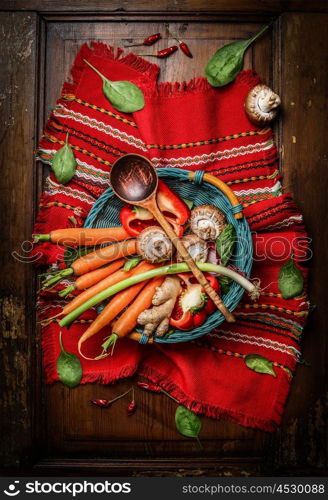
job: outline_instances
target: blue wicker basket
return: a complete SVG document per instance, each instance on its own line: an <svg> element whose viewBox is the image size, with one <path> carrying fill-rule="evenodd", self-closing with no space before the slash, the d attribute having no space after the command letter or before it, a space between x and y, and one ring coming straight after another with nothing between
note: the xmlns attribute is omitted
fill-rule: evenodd
<svg viewBox="0 0 328 500"><path fill-rule="evenodd" d="M156 170L159 176L177 193L183 198L192 200L195 206L206 204L213 204L224 213L228 222L234 226L237 236L237 241L234 252L230 262L240 271L249 276L252 265L252 242L250 230L247 221L242 215L242 208L237 202L230 203L234 196L232 192L229 198L216 186L204 180L204 177L209 179L213 176L204 175L204 171L198 171L194 173L184 170L172 168L160 168ZM115 227L120 225L119 213L124 203L116 197L110 187L100 196L91 209L85 222L85 227L95 228ZM176 330L166 338L155 337L153 342L166 343L173 343L190 341L202 336L220 325L224 320L222 313L217 310L199 327L189 331ZM243 294L243 288L234 281L228 291L229 292L221 297L231 312L236 308ZM149 339L142 334L140 342L145 344Z"/></svg>

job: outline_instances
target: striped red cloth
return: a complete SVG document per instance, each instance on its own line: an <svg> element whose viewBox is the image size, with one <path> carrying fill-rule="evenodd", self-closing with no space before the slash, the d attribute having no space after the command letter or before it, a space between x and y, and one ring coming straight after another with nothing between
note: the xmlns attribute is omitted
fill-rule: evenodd
<svg viewBox="0 0 328 500"><path fill-rule="evenodd" d="M233 83L222 88L213 88L201 77L188 83L156 84L159 67L131 54L124 55L121 49L115 50L100 43L92 43L91 47L82 46L72 69L73 83L65 83L60 97L46 125L37 156L44 162L50 164L52 155L63 145L67 131L78 164L74 179L65 186L58 183L52 174L47 179L34 230L35 234L73 225L81 226L94 202L108 186L108 172L113 161L125 153L138 153L148 156L156 166L174 167L211 172L229 184L239 198L253 233L255 261L251 277L260 278L263 292L259 301L253 304L246 295L235 311L236 324L224 324L195 342L170 345L141 345L126 338L117 343L114 357L95 362L83 360L83 383L91 382L108 383L137 374L160 385L193 411L215 418L225 418L243 425L273 431L280 422L295 367L300 355L299 341L310 308L306 295L286 301L280 295L277 282L280 265L289 259L293 248L297 264L307 277L308 243L301 216L290 195L282 194L276 149L271 129L255 127L248 119L244 111L245 94L260 80L253 71L243 71ZM99 78L83 61L84 57L111 79L134 81L143 91L147 100L144 109L133 114L118 113L103 95ZM48 384L58 380L56 361L59 351L57 322L43 328L42 339L44 365ZM66 350L76 353L77 340L97 312L90 310L62 334ZM63 261L63 248L47 243L35 245L33 255L39 264L50 264ZM273 361L276 377L256 373L246 366L244 359L248 353L257 353ZM53 292L40 295L38 305L41 318L52 317L66 303ZM86 353L92 356L99 353L100 341L109 334L105 329L86 344Z"/></svg>

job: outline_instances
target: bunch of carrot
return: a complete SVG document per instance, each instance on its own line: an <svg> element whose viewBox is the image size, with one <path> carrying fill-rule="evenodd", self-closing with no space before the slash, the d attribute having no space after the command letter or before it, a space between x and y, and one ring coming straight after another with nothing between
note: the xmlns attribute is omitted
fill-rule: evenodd
<svg viewBox="0 0 328 500"><path fill-rule="evenodd" d="M48 235L35 235L35 241L50 241L54 243L74 245L89 244L97 244L111 241L117 241L106 247L101 248L79 258L69 267L60 271L46 281L44 289L69 276L77 276L75 283L58 292L60 296L64 297L75 291L82 291L79 295L75 296L62 310L59 314L42 322L44 326L60 316L69 314L101 292L127 278L154 269L156 265L145 262L141 262L131 270L124 270L125 257L136 254L136 240L130 238L122 227L114 228L97 230L87 229L66 229L54 231ZM112 324L117 338L126 336L135 328L139 314L144 310L150 307L156 288L162 284L164 277L160 277L141 282L116 294L80 338L78 344L78 349L81 356L85 357L81 350L83 343L97 333L106 326Z"/></svg>

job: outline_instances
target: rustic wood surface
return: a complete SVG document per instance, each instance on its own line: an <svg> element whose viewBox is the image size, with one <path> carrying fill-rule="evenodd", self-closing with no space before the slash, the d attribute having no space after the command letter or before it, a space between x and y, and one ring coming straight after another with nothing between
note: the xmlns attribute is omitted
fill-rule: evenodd
<svg viewBox="0 0 328 500"><path fill-rule="evenodd" d="M106 0L81 0L67 3L61 0L3 0L1 4L1 10L35 10L41 12L108 12L122 11L149 12L160 11L191 12L195 13L212 11L217 12L230 13L235 11L239 14L244 13L256 13L260 11L268 13L279 13L289 11L327 11L327 4L326 0L227 0L179 0L175 1L171 0L133 0L111 0L110 3Z"/></svg>
<svg viewBox="0 0 328 500"><path fill-rule="evenodd" d="M147 21L133 23L133 15L124 22L80 22L78 14L93 7L95 12L103 9L104 1L78 2L77 15L69 17L61 2L13 1L2 2L1 8L58 11L57 16L18 12L0 13L2 56L5 62L0 78L0 109L3 127L1 147L2 171L1 223L6 239L2 247L2 370L4 387L1 391L5 440L2 444L4 466L11 467L38 462L34 473L76 472L108 473L108 469L126 474L134 470L139 474L175 474L179 468L195 475L254 474L273 474L278 471L285 474L322 474L327 466L327 423L324 418L327 413L327 371L325 365L327 352L324 284L327 272L323 253L327 253L327 232L320 231L327 217L327 184L324 118L327 81L324 63L327 15L308 13L286 13L277 17L272 31L250 49L245 60L245 67L255 67L266 83L271 84L282 96L284 112L276 127L286 185L291 189L305 216L306 224L313 239L314 258L312 265L310 293L312 302L318 306L311 318L305 335L304 358L312 364L311 368L299 366L288 402L283 427L273 435L221 421L205 419L202 434L204 450L201 454L193 441L184 439L176 432L173 418L175 406L167 397L137 391L139 409L133 419L126 417L126 404L122 401L108 411L90 407L89 399L112 397L130 386L131 382L120 382L112 386L89 385L70 391L59 383L44 390L41 379L39 346L34 317L34 281L32 267L12 258L11 251L21 252L20 243L30 237L36 202L40 189L42 166L34 167L33 153L42 125L57 97L63 80L69 76L69 69L80 44L93 38L118 45L128 38L143 38L151 32L164 31L165 17L150 14ZM161 80L187 80L201 73L210 53L230 40L247 37L259 28L259 21L282 9L308 10L309 2L261 2L253 0L245 2L193 2L152 2L152 10L169 10L167 17L175 31L180 31L196 56L192 62L180 54L179 65L173 65L170 60L161 62ZM207 11L217 9L218 18L227 11L229 3L231 11L256 12L257 23L244 19L242 23L221 22L205 15L201 22L174 21L173 12L184 15L182 11ZM133 8L141 13L149 7L149 2L137 0ZM325 2L311 2L312 10L324 10ZM118 2L112 1L110 9L118 8ZM120 2L121 7L128 9L127 2ZM90 461L90 454L99 458ZM59 17L66 15L64 23Z"/></svg>
<svg viewBox="0 0 328 500"><path fill-rule="evenodd" d="M1 295L1 327L0 346L1 354L0 367L2 386L0 391L1 423L1 447L3 455L3 463L13 465L25 460L26 455L32 444L32 424L35 408L32 402L41 385L35 386L33 365L36 368L40 358L38 340L35 335L35 304L33 267L26 262L36 204L34 152L36 126L35 101L37 60L36 59L36 43L37 17L35 13L0 13L1 66L0 79L0 155L1 171L0 224L2 235L0 257L2 277L0 283Z"/></svg>

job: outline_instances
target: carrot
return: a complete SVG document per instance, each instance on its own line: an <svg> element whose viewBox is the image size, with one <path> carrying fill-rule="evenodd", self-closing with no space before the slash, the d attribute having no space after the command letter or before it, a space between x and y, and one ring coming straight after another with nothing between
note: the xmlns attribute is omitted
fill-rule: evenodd
<svg viewBox="0 0 328 500"><path fill-rule="evenodd" d="M104 279L100 281L77 296L63 308L61 312L58 314L41 322L42 325L45 326L54 319L60 316L69 314L89 300L94 296L112 286L129 277L143 272L146 270L153 269L155 266L144 262L141 262L138 266L133 269L129 271L125 271L120 269Z"/></svg>
<svg viewBox="0 0 328 500"><path fill-rule="evenodd" d="M136 239L131 239L116 243L115 243L103 248L97 250L77 259L71 266L73 270L75 275L81 275L85 273L98 268L108 263L126 256L132 255L136 253Z"/></svg>
<svg viewBox="0 0 328 500"><path fill-rule="evenodd" d="M115 243L112 244L103 248L100 248L95 251L81 257L72 263L71 266L58 272L45 282L42 288L45 289L57 283L66 277L73 275L79 276L96 269L108 263L116 260L136 253L136 239L131 239Z"/></svg>
<svg viewBox="0 0 328 500"><path fill-rule="evenodd" d="M65 297L75 290L84 290L98 283L122 267L125 261L126 260L122 258L115 261L109 265L82 275L76 279L73 284L58 292L59 296Z"/></svg>
<svg viewBox="0 0 328 500"><path fill-rule="evenodd" d="M137 295L144 286L146 282L141 282L117 294L106 306L80 338L78 344L78 351L83 356L81 352L81 347L84 342L110 323ZM149 263L143 262L136 268L132 270L132 274L134 275L144 271L152 269L157 266Z"/></svg>
<svg viewBox="0 0 328 500"><path fill-rule="evenodd" d="M133 302L123 313L116 321L113 325L112 330L112 335L116 335L119 337L124 337L134 329L137 324L137 319L140 313L147 309L151 306L153 296L154 296L157 287L161 286L164 280L164 277L155 278L149 282L136 298Z"/></svg>
<svg viewBox="0 0 328 500"><path fill-rule="evenodd" d="M39 234L33 235L34 242L39 242L50 241L53 243L69 246L81 246L98 245L109 242L115 242L124 240L130 238L130 236L123 227L113 227L111 228L71 228L54 230L48 234Z"/></svg>

